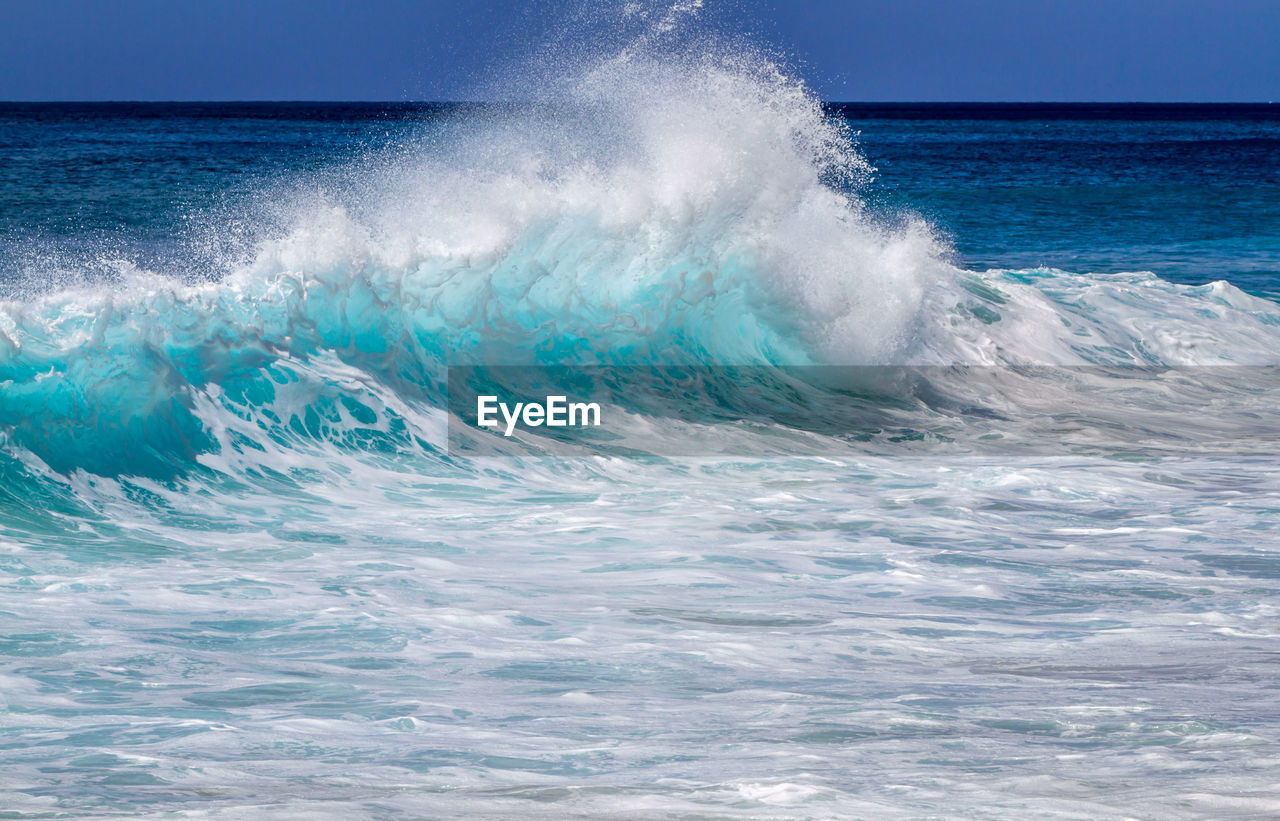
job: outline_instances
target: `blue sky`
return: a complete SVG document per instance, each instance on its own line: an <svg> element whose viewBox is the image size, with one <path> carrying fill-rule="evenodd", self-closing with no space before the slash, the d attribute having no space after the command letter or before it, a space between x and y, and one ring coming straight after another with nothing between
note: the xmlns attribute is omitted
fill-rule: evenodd
<svg viewBox="0 0 1280 821"><path fill-rule="evenodd" d="M490 96L495 63L508 72L520 53L584 28L596 34L609 30L617 3L555 0L444 2L401 0L223 0L0 0L0 100L176 100L277 99L346 100L469 99ZM839 100L1280 101L1280 1L1268 0L827 0L784 2L757 0L706 0L701 25L748 36L789 55L821 97Z"/></svg>

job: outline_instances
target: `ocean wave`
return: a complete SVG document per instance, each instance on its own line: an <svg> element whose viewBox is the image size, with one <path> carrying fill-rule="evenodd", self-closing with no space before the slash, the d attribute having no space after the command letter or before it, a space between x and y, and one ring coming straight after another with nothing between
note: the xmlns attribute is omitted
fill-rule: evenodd
<svg viewBox="0 0 1280 821"><path fill-rule="evenodd" d="M235 470L232 455L325 446L376 454L409 453L434 465L446 458L440 433L448 366L511 365L606 367L723 366L1183 366L1272 364L1280 331L1280 307L1221 282L1199 287L1176 286L1145 273L1093 276L1055 270L965 271L924 219L878 214L862 197L871 173L850 132L798 81L760 54L720 48L681 55L633 44L615 56L581 65L556 80L552 103L535 103L494 116L478 110L449 135L372 163L356 186L296 198L289 227L262 241L249 262L210 272L210 282L192 285L158 272L126 270L122 285L60 291L0 305L0 435L11 458L34 460L59 473L170 475L202 466Z"/></svg>

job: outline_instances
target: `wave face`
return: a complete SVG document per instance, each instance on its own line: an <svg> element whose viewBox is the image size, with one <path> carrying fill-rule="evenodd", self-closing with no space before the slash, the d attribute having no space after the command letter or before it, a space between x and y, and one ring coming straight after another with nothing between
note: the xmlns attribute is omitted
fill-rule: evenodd
<svg viewBox="0 0 1280 821"><path fill-rule="evenodd" d="M212 812L348 817L381 813L646 817L721 812L764 817L888 817L982 809L995 817L1248 812L1275 811L1232 750L1274 746L1274 696L1244 670L1275 604L1256 589L1277 572L1264 542L1275 514L1274 385L1280 306L1227 284L1179 285L1142 272L1093 275L1048 268L968 270L925 218L877 206L875 181L850 129L781 66L751 49L702 40L686 51L662 46L685 3L619 51L558 68L529 105L458 108L343 167L260 191L260 204L195 240L186 264L170 268L106 247L90 253L115 271L106 284L24 257L24 294L0 304L0 547L3 551L5 720L27 749L0 754L18 786L15 812L170 814L198 793ZM609 438L574 444L532 434L505 448L456 447L449 369L482 367L518 374L553 366L644 374L606 395L626 423ZM1051 775L1035 768L1047 745L1064 763ZM1213 706L1221 687L1232 687L1240 713ZM305 776L307 798L279 799Z"/></svg>

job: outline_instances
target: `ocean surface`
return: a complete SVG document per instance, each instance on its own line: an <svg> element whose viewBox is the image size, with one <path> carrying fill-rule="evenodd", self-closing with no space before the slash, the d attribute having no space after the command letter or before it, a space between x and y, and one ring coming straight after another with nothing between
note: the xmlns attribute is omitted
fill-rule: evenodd
<svg viewBox="0 0 1280 821"><path fill-rule="evenodd" d="M767 59L713 51L686 57L629 52L564 72L540 99L518 104L0 104L0 818L1192 819L1280 817L1280 194L1280 106L823 104ZM519 393L552 371L603 404L607 430L577 437L524 428L507 440L469 426L450 386Z"/></svg>

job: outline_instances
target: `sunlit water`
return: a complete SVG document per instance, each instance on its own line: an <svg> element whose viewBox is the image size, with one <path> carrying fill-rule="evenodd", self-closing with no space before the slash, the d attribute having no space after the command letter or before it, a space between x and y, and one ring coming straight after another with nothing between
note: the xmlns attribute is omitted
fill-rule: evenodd
<svg viewBox="0 0 1280 821"><path fill-rule="evenodd" d="M763 58L720 48L698 57L640 49L584 64L547 84L547 101L520 107L7 107L0 110L0 280L0 812L4 817L493 818L1256 818L1280 814L1277 673L1280 488L1275 410L1280 309L1274 302L1280 120L1267 109L1094 112L843 109L843 121ZM445 400L449 366L673 367L608 398L610 437L566 442L525 431L508 443L472 438ZM907 371L802 370L811 365L912 367ZM696 398L677 376L704 367Z"/></svg>

